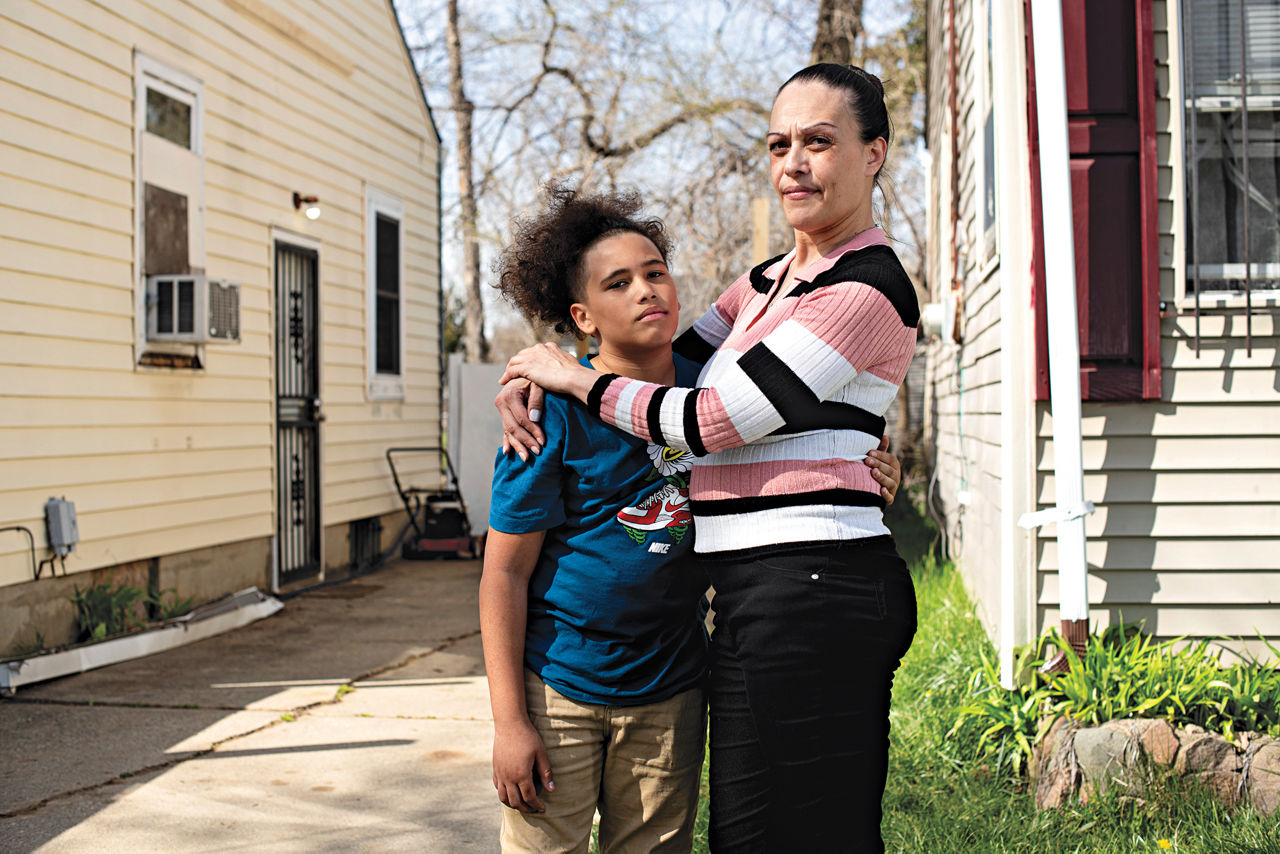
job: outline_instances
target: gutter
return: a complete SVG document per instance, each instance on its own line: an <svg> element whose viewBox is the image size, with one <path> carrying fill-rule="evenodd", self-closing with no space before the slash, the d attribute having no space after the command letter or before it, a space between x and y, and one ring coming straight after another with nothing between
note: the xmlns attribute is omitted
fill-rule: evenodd
<svg viewBox="0 0 1280 854"><path fill-rule="evenodd" d="M1048 325L1050 396L1053 430L1056 507L1023 514L1017 523L1026 530L1057 523L1061 633L1078 656L1084 652L1089 630L1085 520L1095 506L1084 499L1081 436L1081 393L1079 375L1079 345L1067 113L1061 0L1030 0L1039 138L1042 222L1046 281L1046 313L1052 320ZM1046 671L1064 671L1070 667L1064 651L1044 666Z"/></svg>
<svg viewBox="0 0 1280 854"><path fill-rule="evenodd" d="M233 630L274 614L284 607L281 601L254 588L248 588L237 593L200 607L157 628L57 652L0 662L0 694L11 696L18 687L78 673L168 650Z"/></svg>

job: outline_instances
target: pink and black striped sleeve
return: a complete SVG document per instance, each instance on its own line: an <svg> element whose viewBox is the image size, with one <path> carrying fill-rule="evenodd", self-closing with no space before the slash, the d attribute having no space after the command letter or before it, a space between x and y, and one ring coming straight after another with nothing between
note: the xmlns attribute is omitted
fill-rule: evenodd
<svg viewBox="0 0 1280 854"><path fill-rule="evenodd" d="M750 283L750 274L745 274L728 287L710 308L673 342L673 350L680 355L700 365L705 365L712 355L726 340L740 311L755 292Z"/></svg>
<svg viewBox="0 0 1280 854"><path fill-rule="evenodd" d="M855 429L878 436L884 432L883 417L847 400L834 401L831 397L851 383L860 371L868 371L887 383L900 384L914 349L915 329L880 289L857 282L842 282L821 287L802 295L792 315L739 357L716 371L715 387L690 389L666 387L615 376L600 377L587 400L589 408L606 422L646 440L702 455L750 443L771 433L821 429Z"/></svg>

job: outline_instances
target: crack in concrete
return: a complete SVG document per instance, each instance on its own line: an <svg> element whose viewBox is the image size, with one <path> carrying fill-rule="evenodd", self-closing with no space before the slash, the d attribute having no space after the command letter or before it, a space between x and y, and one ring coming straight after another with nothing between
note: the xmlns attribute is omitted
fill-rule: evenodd
<svg viewBox="0 0 1280 854"><path fill-rule="evenodd" d="M297 721L304 713L321 706L339 704L348 692L338 690L334 697L279 712L293 715L294 721L286 721L279 717L255 728L228 736L213 743L208 747L134 770L124 772L106 780L51 795L36 802L0 813L0 820L30 815L55 802L102 790L110 786L128 784L133 778L167 770L182 763L203 757L234 741L259 733L276 726ZM413 662L448 649L464 640L480 635L479 629L444 638L434 646L405 656L395 662L375 668L339 684L350 688L356 683L405 666ZM178 710L277 711L239 707L221 707L201 706L193 708L183 705L170 706L157 704L39 699L21 700L10 697L7 702L93 707L130 708L154 708Z"/></svg>
<svg viewBox="0 0 1280 854"><path fill-rule="evenodd" d="M39 705L49 705L92 708L96 707L174 710L179 711L276 711L268 708L248 708L241 706L206 705L192 704L172 704L141 702L132 702L90 699L86 700L77 700L54 698L26 698L12 697L4 701L16 704ZM290 711L283 708L279 711Z"/></svg>

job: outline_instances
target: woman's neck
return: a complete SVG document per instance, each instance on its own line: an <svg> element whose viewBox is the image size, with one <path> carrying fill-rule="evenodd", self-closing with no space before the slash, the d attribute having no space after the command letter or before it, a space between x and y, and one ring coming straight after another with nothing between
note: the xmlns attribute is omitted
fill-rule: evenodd
<svg viewBox="0 0 1280 854"><path fill-rule="evenodd" d="M830 228L811 232L795 231L796 254L791 266L792 270L798 272L835 249L847 243L859 234L876 226L870 210L856 212L848 218Z"/></svg>
<svg viewBox="0 0 1280 854"><path fill-rule="evenodd" d="M670 386L674 384L675 372L671 346L669 342L664 346L650 350L630 351L614 349L604 342L600 342L598 355L592 358L592 365L595 369L604 373L611 373L641 381Z"/></svg>

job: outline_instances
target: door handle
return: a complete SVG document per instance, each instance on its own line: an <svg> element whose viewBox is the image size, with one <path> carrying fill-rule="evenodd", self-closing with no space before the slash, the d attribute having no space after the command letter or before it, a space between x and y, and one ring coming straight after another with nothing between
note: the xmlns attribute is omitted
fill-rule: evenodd
<svg viewBox="0 0 1280 854"><path fill-rule="evenodd" d="M326 418L323 410L321 398L315 397L310 399L309 406L309 410L310 420L317 422L323 422Z"/></svg>

